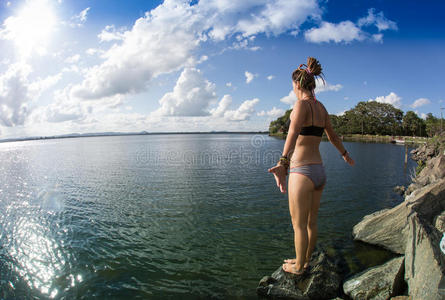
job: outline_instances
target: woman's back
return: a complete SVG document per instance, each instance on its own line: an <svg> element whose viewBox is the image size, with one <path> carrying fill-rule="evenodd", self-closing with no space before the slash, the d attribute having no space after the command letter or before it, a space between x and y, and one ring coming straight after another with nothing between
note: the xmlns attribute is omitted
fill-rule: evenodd
<svg viewBox="0 0 445 300"><path fill-rule="evenodd" d="M304 100L298 100L305 103L305 118L302 129L296 141L295 147L291 159L291 167L309 164L322 163L322 159L319 150L319 145L321 141L321 137L326 126L326 119L328 118L328 114L322 103L313 99L308 99Z"/></svg>

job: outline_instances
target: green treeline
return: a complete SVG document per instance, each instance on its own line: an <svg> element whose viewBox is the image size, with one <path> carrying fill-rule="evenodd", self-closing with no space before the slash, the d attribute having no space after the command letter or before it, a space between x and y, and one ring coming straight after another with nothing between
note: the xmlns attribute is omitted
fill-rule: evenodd
<svg viewBox="0 0 445 300"><path fill-rule="evenodd" d="M381 103L374 101L364 101L358 103L355 107L347 111L342 116L330 115L330 119L333 127L336 132L341 135L348 134L390 135L397 136L433 136L441 131L441 119L433 116L432 113L428 113L425 120L421 118L413 111L409 111L404 114L402 110L395 108L392 104ZM290 114L293 109L288 109L284 115L271 122L269 128L270 135L286 135L288 130ZM445 128L445 121L443 125Z"/></svg>

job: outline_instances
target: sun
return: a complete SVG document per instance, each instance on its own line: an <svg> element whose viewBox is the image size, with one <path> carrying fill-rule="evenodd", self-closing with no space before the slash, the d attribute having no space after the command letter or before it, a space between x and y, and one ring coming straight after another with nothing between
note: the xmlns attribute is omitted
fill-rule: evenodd
<svg viewBox="0 0 445 300"><path fill-rule="evenodd" d="M21 56L27 57L34 53L41 54L46 53L46 46L50 39L52 33L56 24L56 17L53 11L52 6L47 0L32 0L26 2L22 8L18 12L16 16L12 16L6 19L4 23L7 38L13 41L17 47Z"/></svg>

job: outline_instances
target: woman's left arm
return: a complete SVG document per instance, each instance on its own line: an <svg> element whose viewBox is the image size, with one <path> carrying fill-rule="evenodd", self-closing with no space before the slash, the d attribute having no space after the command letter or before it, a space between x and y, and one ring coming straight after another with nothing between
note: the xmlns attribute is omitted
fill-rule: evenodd
<svg viewBox="0 0 445 300"><path fill-rule="evenodd" d="M301 101L297 101L294 106L293 111L290 117L291 120L287 137L285 143L282 155L288 157L291 155L295 147L295 144L305 118L305 109L304 105ZM286 193L286 182L287 170L282 164L277 164L276 166L269 169L268 172L273 173L277 185L282 193Z"/></svg>

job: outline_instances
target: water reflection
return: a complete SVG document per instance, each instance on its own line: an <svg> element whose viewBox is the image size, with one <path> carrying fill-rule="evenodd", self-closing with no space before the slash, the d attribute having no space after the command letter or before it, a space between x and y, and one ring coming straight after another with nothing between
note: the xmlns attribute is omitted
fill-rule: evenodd
<svg viewBox="0 0 445 300"><path fill-rule="evenodd" d="M66 250L63 246L63 241L62 237L63 227L60 216L64 209L64 199L59 185L49 182L47 174L51 177L51 169L55 166L51 163L40 169L40 157L45 155L41 142L25 143L7 143L0 145L0 159L2 163L0 167L0 212L0 255L1 259L0 274L2 290L0 297L11 298L21 298L25 295L32 297L54 298L60 295L60 277L69 267Z"/></svg>
<svg viewBox="0 0 445 300"><path fill-rule="evenodd" d="M46 224L41 224L32 216L24 216L17 220L17 224L12 233L13 245L9 251L10 256L16 261L15 270L27 283L31 289L34 288L38 290L43 294L53 297L57 295L58 289L52 287L56 274L61 271L65 263L64 257L60 254L61 249L56 241L47 236Z"/></svg>
<svg viewBox="0 0 445 300"><path fill-rule="evenodd" d="M64 203L62 195L59 189L59 185L55 185L54 187L48 187L43 189L38 193L37 198L37 202L40 203L40 206L42 210L49 212L57 213L62 211L64 207Z"/></svg>
<svg viewBox="0 0 445 300"><path fill-rule="evenodd" d="M182 298L186 295L197 295L217 298L252 297L259 278L273 271L284 257L293 255L292 231L286 197L277 190L273 178L266 170L278 158L284 142L266 136L253 138L249 135L156 135L150 136L67 139L57 143L36 141L8 147L0 144L0 271L0 298L106 298ZM340 159L336 149L323 142L321 148L328 175L328 185L322 200L319 218L319 240L333 245L332 249L352 257L355 251L350 236L352 225L368 213L394 204L392 186L406 184L403 168L403 151L390 145L347 144L348 151L354 154L358 166L352 169ZM350 263L361 267L369 262L358 264L352 259ZM180 153L191 154L184 158Z"/></svg>

